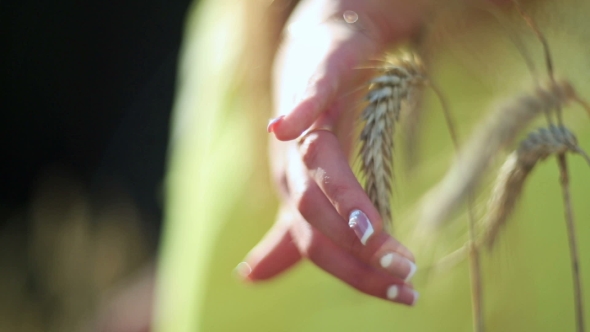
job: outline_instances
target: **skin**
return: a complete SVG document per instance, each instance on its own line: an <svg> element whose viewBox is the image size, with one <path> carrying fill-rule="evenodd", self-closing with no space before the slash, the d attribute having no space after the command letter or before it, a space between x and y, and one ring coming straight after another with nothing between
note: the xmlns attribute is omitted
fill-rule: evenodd
<svg viewBox="0 0 590 332"><path fill-rule="evenodd" d="M433 2L428 1L378 0L317 0L300 2L287 25L284 41L276 57L274 72L274 95L276 115L281 117L270 125L270 161L281 198L281 206L274 226L261 241L247 256L240 272L244 279L255 282L272 278L305 258L332 275L362 292L387 300L387 289L394 284L400 288L394 302L412 305L418 296L410 283L404 281L410 272L410 265L401 263L394 264L386 269L380 266L380 260L386 253L395 253L415 262L412 252L384 230L381 218L353 173L349 164L352 142L352 127L357 120L354 110L363 94L353 92L366 84L371 71L355 69L378 57L386 48L410 37L416 32ZM359 209L368 216L375 231L366 244L362 244L348 224L350 212ZM349 9L357 13L359 19L354 23L347 23L343 18L343 13Z"/></svg>

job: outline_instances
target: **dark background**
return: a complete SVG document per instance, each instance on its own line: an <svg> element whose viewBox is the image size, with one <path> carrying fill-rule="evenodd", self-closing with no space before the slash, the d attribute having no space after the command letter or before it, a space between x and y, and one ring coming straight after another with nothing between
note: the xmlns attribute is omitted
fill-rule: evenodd
<svg viewBox="0 0 590 332"><path fill-rule="evenodd" d="M2 108L0 156L0 204L4 211L26 204L32 187L43 169L50 165L58 165L82 180L92 194L100 193L105 185L121 187L128 192L147 216L146 221L157 231L161 220L160 186L164 172L170 112L174 93L177 59L184 19L189 4L188 0L166 1L149 0L105 1L1 1L0 27L4 48L0 76L2 80Z"/></svg>
<svg viewBox="0 0 590 332"><path fill-rule="evenodd" d="M157 248L162 216L162 183L165 171L170 115L173 102L178 56L189 0L63 1L12 1L0 1L0 78L1 82L0 163L0 331L78 331L83 325L93 331L149 331L153 284L153 263Z"/></svg>

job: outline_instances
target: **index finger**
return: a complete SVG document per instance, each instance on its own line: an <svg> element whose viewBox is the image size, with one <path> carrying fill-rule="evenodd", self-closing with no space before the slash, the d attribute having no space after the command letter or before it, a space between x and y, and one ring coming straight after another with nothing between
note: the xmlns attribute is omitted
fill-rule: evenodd
<svg viewBox="0 0 590 332"><path fill-rule="evenodd" d="M346 27L344 23L326 22L314 27L313 32L305 31L298 31L296 27L290 32L284 45L279 53L275 69L277 74L275 91L278 113L284 116L272 122L269 128L279 140L291 140L300 136L328 107L345 87L360 81L365 73L352 69L359 65L368 58L377 53L379 43L368 34Z"/></svg>
<svg viewBox="0 0 590 332"><path fill-rule="evenodd" d="M269 132L274 132L278 140L291 140L300 136L341 92L346 88L362 82L363 74L370 73L353 69L380 52L390 43L398 41L410 35L419 24L423 12L430 0L403 1L359 0L326 0L324 1L304 1L298 8L294 15L295 19L288 26L285 42L280 50L275 63L275 98L279 117L270 121L268 128Z"/></svg>

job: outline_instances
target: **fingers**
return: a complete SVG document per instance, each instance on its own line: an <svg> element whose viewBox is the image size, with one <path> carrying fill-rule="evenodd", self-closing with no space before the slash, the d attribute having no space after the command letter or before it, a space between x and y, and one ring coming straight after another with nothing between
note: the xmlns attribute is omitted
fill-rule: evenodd
<svg viewBox="0 0 590 332"><path fill-rule="evenodd" d="M364 83L371 71L354 70L366 61L372 58L390 44L408 37L420 26L422 16L428 6L428 0L413 1L347 0L337 1L305 1L300 4L286 30L286 38L277 56L274 69L275 97L279 117L269 122L268 131L273 132L279 140L291 140L299 137L338 96Z"/></svg>
<svg viewBox="0 0 590 332"><path fill-rule="evenodd" d="M283 272L300 261L301 256L297 247L294 243L289 230L292 216L291 216L284 207L279 213L278 220L271 229L259 243L249 253L242 263L238 264L236 271L241 278L255 282L272 278Z"/></svg>
<svg viewBox="0 0 590 332"><path fill-rule="evenodd" d="M378 215L368 198L362 198L364 192L356 180L348 175L329 173L319 169L316 178L321 179L322 185L327 188L333 185L338 187L328 189L329 195L323 192L313 178L310 178L304 165L292 158L288 172L288 180L293 204L310 224L328 237L331 241L363 262L399 278L409 280L416 271L416 267L413 256L410 251L384 231L380 224ZM331 135L329 132L320 131L308 135ZM334 207L333 203L339 206L340 214ZM327 195L335 200L331 203ZM345 169L351 172L347 165L341 171ZM371 212L366 214L363 210Z"/></svg>
<svg viewBox="0 0 590 332"><path fill-rule="evenodd" d="M408 305L414 305L419 295L410 284L404 283L403 279L390 274L384 270L369 266L356 257L335 245L325 236L313 228L296 213L289 213L283 208L280 213L279 220L260 243L250 252L244 262L239 264L237 270L240 276L247 280L256 282L274 277L299 261L302 253L320 268L360 291L373 296L391 301Z"/></svg>
<svg viewBox="0 0 590 332"><path fill-rule="evenodd" d="M297 242L300 249L312 262L322 269L356 289L364 293L387 300L408 305L414 305L418 298L418 294L409 284L405 284L403 280L391 275L380 269L367 265L354 256L335 245L326 237L321 233L314 229L304 222L296 223L303 227L297 227L296 232L307 232L312 234L298 234L295 239L309 239ZM301 228L307 226L307 228Z"/></svg>
<svg viewBox="0 0 590 332"><path fill-rule="evenodd" d="M384 231L380 216L364 192L351 170L341 144L332 133L322 130L311 131L302 141L300 147L289 148L289 157L278 168L287 175L279 174L284 195L297 209L309 224L294 216L295 224L305 226L314 231L310 236L293 235L300 249L318 265L358 289L371 295L387 298L387 288L391 297L404 303L413 303L416 294L401 285L402 280L411 278L416 269L412 253ZM340 104L343 96L365 81L368 71L352 70L379 52L386 44L407 35L420 16L420 10L395 10L403 1L383 2L379 0L354 1L342 0L338 1L303 1L307 8L298 11L288 28L285 41L275 62L275 97L278 117L270 122L268 128L280 140L294 140L311 128L323 128L317 123L327 119L331 126L342 119L342 113L350 108L350 104ZM259 258L258 266L269 266L262 275L271 275L282 268L286 261L277 254L279 247L288 241L288 232L283 228L279 235L270 236L271 240L264 240ZM341 19L345 9L358 13L358 20L346 23ZM325 3L340 4L341 8L326 9ZM305 244L300 241L310 237L313 242ZM393 10L382 10L389 5ZM392 287L392 280L399 283ZM374 280L367 284L364 280Z"/></svg>
<svg viewBox="0 0 590 332"><path fill-rule="evenodd" d="M336 210L343 218L348 219L353 211L360 210L364 212L372 221L372 226L376 232L382 231L383 226L380 216L356 178L349 165L348 159L342 152L339 141L334 134L328 131L315 131L306 135L301 141L299 148L302 161L312 178L324 193Z"/></svg>
<svg viewBox="0 0 590 332"><path fill-rule="evenodd" d="M357 82L368 73L353 69L378 51L377 42L364 34L352 29L345 28L332 22L316 26L313 33L304 32L298 32L297 24L288 35L288 39L279 53L276 68L277 75L276 79L277 109L282 116L272 120L268 128L269 132L273 132L279 140L291 140L300 136L327 108L334 100L339 93ZM299 38L299 34L303 34L303 38Z"/></svg>

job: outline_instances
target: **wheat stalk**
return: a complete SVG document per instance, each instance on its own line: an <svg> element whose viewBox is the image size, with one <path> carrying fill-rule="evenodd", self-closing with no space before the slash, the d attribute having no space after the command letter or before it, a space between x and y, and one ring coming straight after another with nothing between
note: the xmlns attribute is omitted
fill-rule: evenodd
<svg viewBox="0 0 590 332"><path fill-rule="evenodd" d="M381 68L382 74L370 81L369 92L366 98L368 105L361 114L361 120L365 122L360 136L361 146L359 153L361 161L361 171L365 181L365 190L372 202L378 209L388 230L391 230L392 218L390 205L393 171L393 157L395 133L395 125L399 121L402 110L409 126L408 131L409 140L415 139L423 92L423 87L429 86L440 101L446 124L454 146L458 150L458 141L453 118L449 110L447 101L437 86L428 79L423 62L415 53L403 53L399 55L389 55L385 65Z"/></svg>
<svg viewBox="0 0 590 332"><path fill-rule="evenodd" d="M562 125L561 108L571 101L575 101L583 105L588 110L587 106L577 95L569 82L564 81L556 82L553 76L553 68L546 41L536 26L531 25L532 20L525 16L524 12L519 7L519 11L541 40L544 47L550 82L547 86L537 86L533 93L521 95L515 101L500 109L486 121L481 130L472 139L442 183L431 193L424 206L426 224L438 226L468 197L469 218L473 221L472 195L483 175L499 151L512 143L520 131L525 127L539 114L544 113L551 125L551 111L557 109L558 124ZM536 159L532 155L543 151L521 149L521 153L508 159L498 180L504 187L497 186L496 193L488 230L488 238L491 243L499 229L513 208L528 174L536 162L525 162L526 158ZM483 331L482 286L480 265L478 251L479 244L475 240L475 225L470 221L469 230L469 243L451 255L456 263L456 258L469 254L472 288L472 297L475 331ZM526 49L519 43L515 43L526 61L530 71L536 77L534 66L527 56ZM575 271L577 311L581 313L581 293L579 285L579 274ZM569 203L569 192L564 184L564 201L567 207ZM570 229L573 229L573 219L567 219ZM563 170L561 177L567 179L567 170ZM575 241L570 241L573 247L572 251L576 253ZM524 145L534 141L534 137L522 144ZM576 240L570 230L570 239ZM565 131L563 136L555 135L560 138L566 138ZM543 155L536 155L539 159Z"/></svg>
<svg viewBox="0 0 590 332"><path fill-rule="evenodd" d="M452 167L444 178L425 198L422 222L429 227L442 225L456 208L467 199L469 216L469 243L451 255L455 262L469 254L471 271L474 330L483 331L482 287L479 254L479 248L485 244L491 249L499 233L510 216L521 194L525 181L537 163L552 155L558 156L573 269L578 331L584 330L577 246L569 190L569 180L565 155L567 151L581 154L590 165L590 157L578 147L575 137L563 124L561 109L572 102L580 103L590 115L590 106L578 96L571 83L564 80L558 81L554 78L552 60L546 40L534 22L514 0L520 14L542 43L550 82L544 85L537 84L533 91L517 96L503 107L497 108L479 128L458 155ZM429 82L421 62L413 56L392 58L382 69L382 74L371 81L367 98L368 104L360 117L365 123L360 136L361 146L359 153L367 193L381 215L387 228L391 228L391 212L390 205L395 127L403 110L408 116L407 128L411 142L416 134L423 85L430 85L441 101L453 143L457 149L459 145L451 116L439 90ZM550 126L531 133L509 157L500 169L489 204L489 210L482 234L477 235L472 199L479 182L499 152L514 143L520 132L542 113ZM537 82L535 68L520 40L512 38ZM557 127L553 123L552 117L557 116Z"/></svg>
<svg viewBox="0 0 590 332"><path fill-rule="evenodd" d="M577 331L581 332L585 331L583 303L581 285L581 278L579 268L579 256L575 229L575 225L571 203L569 184L569 176L565 152L561 152L557 154L558 167L560 174L560 180L562 191L565 213L566 226L568 231L568 239L572 269L576 315L576 321ZM520 14L535 34L542 44L549 76L552 83L555 82L553 71L552 59L547 41L534 20L522 9L518 0L513 0ZM557 118L559 126L563 126L562 109L558 105L557 110ZM590 109L587 103L577 97L577 102L583 106L590 115ZM587 157L585 152L583 156Z"/></svg>
<svg viewBox="0 0 590 332"><path fill-rule="evenodd" d="M463 154L447 174L443 180L430 194L431 198L426 200L423 219L425 224L429 226L438 226L448 218L469 193L473 191L495 156L501 149L511 144L518 133L532 121L539 113L544 113L549 124L553 124L551 117L551 112L556 110L558 125L563 125L561 109L572 101L580 104L590 116L590 105L578 96L573 87L568 81L563 80L559 81L555 80L552 59L546 39L535 22L523 9L517 0L512 0L521 16L542 44L549 79L549 83L545 86L537 85L533 92L521 95L491 116L485 124L480 127L479 134L474 135L468 144ZM519 38L511 38L524 58L531 73L536 77L536 72L526 49ZM492 14L497 18L502 17L492 10Z"/></svg>
<svg viewBox="0 0 590 332"><path fill-rule="evenodd" d="M492 250L501 229L506 223L514 209L520 197L526 180L538 162L544 160L553 155L559 155L568 152L581 155L590 165L590 159L585 151L578 146L576 137L570 130L563 126L556 126L552 125L547 128L541 128L529 134L519 145L518 149L509 154L505 162L500 168L493 187L492 194L488 203L488 210L485 221L481 224L483 230L476 243L478 248L485 246ZM467 244L460 248L439 261L437 267L445 267L454 266L465 258L470 246Z"/></svg>
<svg viewBox="0 0 590 332"><path fill-rule="evenodd" d="M413 55L405 54L404 56L392 57L382 69L383 74L371 80L367 97L368 105L361 114L361 120L365 123L360 135L361 146L359 153L361 161L361 169L365 182L365 191L382 216L384 224L387 229L391 229L392 219L390 204L393 170L393 158L395 127L396 122L399 121L400 113L404 105L408 106L415 105L410 99L416 95L415 91L425 84L426 80L422 63Z"/></svg>
<svg viewBox="0 0 590 332"><path fill-rule="evenodd" d="M585 330L584 315L581 280L579 265L579 254L576 236L575 225L573 214L573 210L571 206L571 202L569 186L569 176L565 154L563 153L558 154L558 164L560 172L560 180L564 204L565 217L568 234L568 240L570 251L570 256L572 268L572 275L574 291L574 297L576 312L576 324L578 332L584 332Z"/></svg>
<svg viewBox="0 0 590 332"><path fill-rule="evenodd" d="M538 115L543 113L548 114L555 109L561 108L571 102L579 100L575 91L568 81L558 81L545 86L538 86L532 92L520 95L503 107L498 108L475 132L459 155L456 161L440 183L427 195L423 204L423 222L428 227L437 227L443 224L471 192L475 190L480 180L498 153L504 148L512 144L520 131L531 123Z"/></svg>
<svg viewBox="0 0 590 332"><path fill-rule="evenodd" d="M460 150L454 123L445 98L436 85L429 81L426 76L423 64L413 55L393 59L383 68L384 74L372 80L367 100L369 104L362 113L361 118L365 123L360 138L361 142L360 157L362 161L361 169L365 177L365 189L369 197L380 213L387 228L391 229L391 211L390 207L391 181L393 170L393 155L395 128L395 124L399 119L401 110L405 105L406 113L407 147L413 150L418 130L420 110L424 85L429 85L440 101L447 126L455 149ZM481 272L478 250L475 244L475 220L471 201L469 207L469 219L470 237L472 245L471 249L472 301L474 308L474 326L476 331L484 332ZM409 152L410 163L414 161L414 155Z"/></svg>

